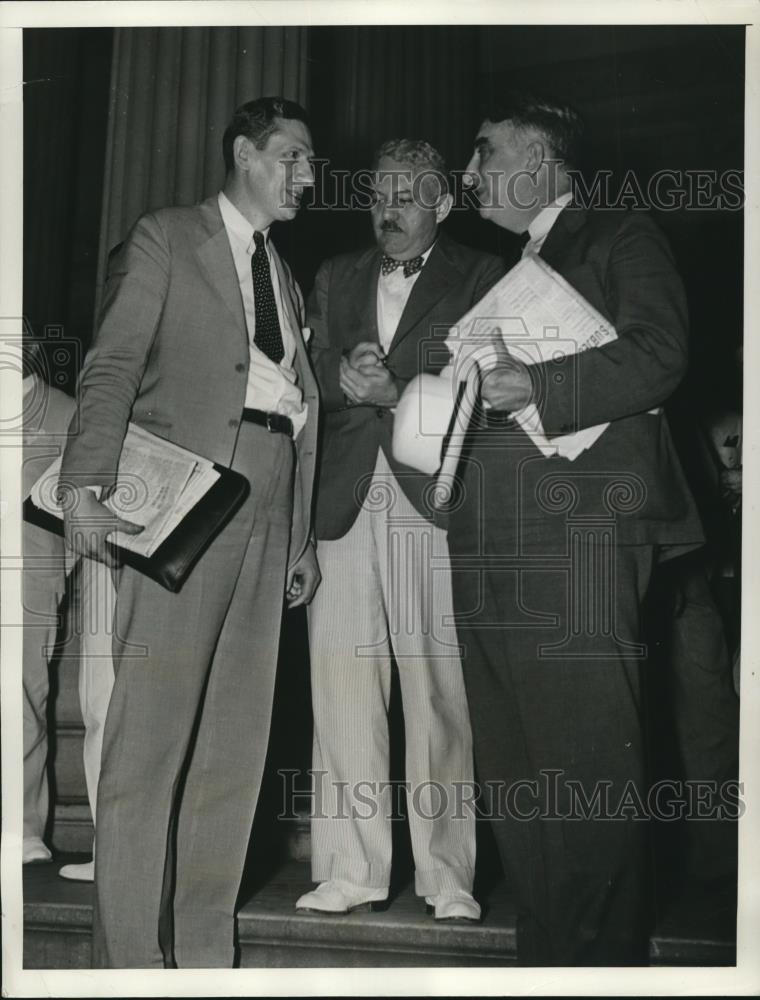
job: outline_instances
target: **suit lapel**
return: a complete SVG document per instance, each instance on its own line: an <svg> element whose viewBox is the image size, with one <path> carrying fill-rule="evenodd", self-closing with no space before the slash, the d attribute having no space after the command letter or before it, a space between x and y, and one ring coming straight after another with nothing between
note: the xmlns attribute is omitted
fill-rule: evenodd
<svg viewBox="0 0 760 1000"><path fill-rule="evenodd" d="M202 203L199 208L205 232L196 249L197 257L211 284L217 292L234 319L247 345L248 338L243 303L238 280L236 268L216 197Z"/></svg>
<svg viewBox="0 0 760 1000"><path fill-rule="evenodd" d="M279 282L281 297L287 317L288 323L296 344L296 353L295 366L302 386L305 390L304 379L304 372L309 370L309 362L302 330L300 311L298 304L294 299L292 281L273 243L270 241L269 246L270 252L275 264Z"/></svg>
<svg viewBox="0 0 760 1000"><path fill-rule="evenodd" d="M357 316L357 324L356 329L362 331L361 340L379 342L379 331L377 317L377 293L380 270L381 254L379 250L371 250L361 256L356 263L352 289L350 294Z"/></svg>
<svg viewBox="0 0 760 1000"><path fill-rule="evenodd" d="M438 240L411 291L389 349L389 354L415 329L435 305L456 283L459 277L459 273L447 256L445 236L439 234Z"/></svg>
<svg viewBox="0 0 760 1000"><path fill-rule="evenodd" d="M557 270L565 258L568 248L578 231L586 222L586 211L571 204L560 213L542 245L539 256L548 264Z"/></svg>
<svg viewBox="0 0 760 1000"><path fill-rule="evenodd" d="M291 281L273 243L270 241L269 246L270 252L275 264L282 300L290 328L294 334L302 330L298 305L294 302Z"/></svg>

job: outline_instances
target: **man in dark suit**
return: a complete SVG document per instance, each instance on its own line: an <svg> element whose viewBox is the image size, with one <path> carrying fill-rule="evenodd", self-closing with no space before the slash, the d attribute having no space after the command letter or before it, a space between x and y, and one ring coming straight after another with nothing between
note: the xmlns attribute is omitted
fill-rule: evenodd
<svg viewBox="0 0 760 1000"><path fill-rule="evenodd" d="M497 335L481 381L483 405L463 465L464 499L449 521L454 595L478 772L505 871L519 903L518 960L526 964L633 964L647 961L645 743L642 717L644 648L640 636L640 609L654 560L701 543L701 527L677 459L662 406L683 376L687 360L686 306L683 289L664 237L646 215L617 211L586 211L572 201L570 172L578 163L581 122L571 107L517 95L489 112L478 133L468 170L484 218L529 239L526 251L537 253L616 327L616 341L578 354L558 352L550 361L526 367L507 353ZM599 439L572 462L560 456L544 457L509 415L535 402L548 438L609 422Z"/></svg>
<svg viewBox="0 0 760 1000"><path fill-rule="evenodd" d="M222 139L227 176L223 191L195 207L162 209L139 219L110 268L99 328L79 383L79 429L64 453L62 479L75 487L77 501L66 516L65 531L73 548L104 558L105 538L117 523L86 487L113 485L128 421L243 474L252 484L249 497L208 548L178 594L171 593L127 566L120 574L115 614L114 663L116 677L104 735L96 835L95 964L110 967L214 967L232 965L235 905L266 756L284 594L292 605L309 601L319 579L310 533L311 487L315 456L317 392L304 344L301 294L268 236L271 223L295 218L304 190L313 183L311 136L302 107L281 98L262 98L239 107Z"/></svg>
<svg viewBox="0 0 760 1000"><path fill-rule="evenodd" d="M297 909L325 912L345 912L387 897L391 866L391 801L388 787L389 763L388 709L392 658L398 667L405 718L407 805L416 872L415 889L433 908L436 919L478 920L481 911L472 897L475 848L474 816L461 799L470 795L472 778L471 739L456 636L453 630L449 566L445 532L431 522L425 491L431 480L393 461L391 449L395 405L404 386L418 373L440 371L449 356L442 344L450 327L500 278L504 268L497 258L458 245L439 230L452 205L441 154L423 141L393 140L379 148L373 169L373 226L377 246L323 263L308 308L314 362L326 417L319 476L316 527L323 583L309 616L314 717L314 767L319 795L312 825L312 874L319 887L297 900Z"/></svg>

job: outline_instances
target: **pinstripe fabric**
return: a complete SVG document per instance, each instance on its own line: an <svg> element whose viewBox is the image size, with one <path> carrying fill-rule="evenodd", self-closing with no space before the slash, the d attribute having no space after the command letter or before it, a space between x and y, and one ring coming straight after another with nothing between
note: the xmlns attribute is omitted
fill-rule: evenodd
<svg viewBox="0 0 760 1000"><path fill-rule="evenodd" d="M387 887L391 865L390 789L379 786L389 778L388 711L392 654L398 664L406 731L407 809L416 870L415 889L420 896L460 888L471 892L475 857L475 818L463 803L473 779L470 724L452 615L450 570L446 534L423 519L405 497L380 450L371 487L357 521L342 539L319 542L318 556L324 580L309 610L314 720L315 807L312 822L312 874L315 881L345 879L363 887Z"/></svg>

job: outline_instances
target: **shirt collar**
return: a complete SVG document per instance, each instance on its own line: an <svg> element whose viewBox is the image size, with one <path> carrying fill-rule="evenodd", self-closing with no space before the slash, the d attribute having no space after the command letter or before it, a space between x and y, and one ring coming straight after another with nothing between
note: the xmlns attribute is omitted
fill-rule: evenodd
<svg viewBox="0 0 760 1000"><path fill-rule="evenodd" d="M224 193L220 191L218 197L219 206L224 224L228 232L244 243L248 251L252 253L254 249L253 240L254 228ZM268 243L269 227L262 231L265 238L265 243Z"/></svg>
<svg viewBox="0 0 760 1000"><path fill-rule="evenodd" d="M532 243L540 241L546 237L560 213L572 201L572 192L566 192L544 207L540 213L533 219L528 228L528 234Z"/></svg>

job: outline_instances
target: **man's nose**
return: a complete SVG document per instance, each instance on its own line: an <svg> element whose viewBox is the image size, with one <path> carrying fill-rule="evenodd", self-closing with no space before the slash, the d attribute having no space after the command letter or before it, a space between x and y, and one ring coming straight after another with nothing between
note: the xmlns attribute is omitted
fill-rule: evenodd
<svg viewBox="0 0 760 1000"><path fill-rule="evenodd" d="M297 164L296 173L296 181L303 186L313 186L315 182L315 173L313 164L308 161L301 161Z"/></svg>
<svg viewBox="0 0 760 1000"><path fill-rule="evenodd" d="M466 188L473 188L478 186L480 178L478 170L479 164L479 159L476 152L471 158L466 167L463 177L463 183Z"/></svg>

